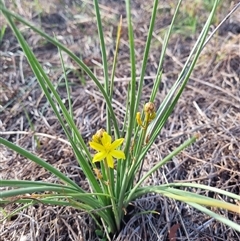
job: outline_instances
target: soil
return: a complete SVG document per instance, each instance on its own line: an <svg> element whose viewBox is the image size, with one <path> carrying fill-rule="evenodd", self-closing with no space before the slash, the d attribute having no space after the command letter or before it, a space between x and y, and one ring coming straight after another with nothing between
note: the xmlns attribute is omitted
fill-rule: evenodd
<svg viewBox="0 0 240 241"><path fill-rule="evenodd" d="M160 169L146 181L147 186L171 182L195 182L219 188L236 194L240 194L240 18L239 9L225 23L211 40L203 51L192 74L184 92L166 125L147 156L143 167L145 172L185 140L195 133L201 134L198 141L175 157L167 165ZM0 44L0 135L43 158L84 187L88 185L62 130L35 78L12 31L7 27ZM122 241L153 240L217 240L240 240L240 233L196 210L186 204L154 194L149 194L133 202L123 223L121 232L113 236L112 240ZM81 58L103 82L101 56L92 1L85 0L79 1L75 0L31 1L6 2L9 8L43 29L49 34L53 35ZM56 240L61 241L100 240L95 234L96 226L89 215L73 208L47 206L40 203L18 212L9 219L4 219L0 224L0 241ZM162 82L157 95L156 106L159 106L181 71L207 17L206 5L198 3L194 8L191 1L186 1L182 7L167 50L163 68ZM111 0L99 0L107 49L110 75L113 59L118 21L122 14L123 26L115 83L113 104L119 121L123 121L126 110L125 104L128 84L130 80L130 66L127 27L124 1ZM75 121L85 141L89 141L92 135L105 125L105 106L102 98L95 85L79 67L64 55L64 60L69 71L68 78L71 84L71 95ZM177 0L163 1L159 6L145 79L141 102L143 104L148 101L156 75L164 34L171 21ZM68 100L62 77L62 71L57 48L40 37L33 31L18 23L19 28L53 82L57 87L62 99ZM53 176L35 164L0 145L0 179L10 179L55 181ZM151 13L152 1L131 0L136 54L136 75L140 75L142 59ZM234 0L220 3L212 29L224 18L234 5ZM216 209L215 212L239 224L240 217L234 213ZM4 208L7 213L16 210L19 206L11 203ZM217 199L225 199L210 192L202 193ZM185 19L197 20L196 26ZM37 135L39 144L37 147L33 130ZM0 15L0 20L5 27L5 19ZM1 212L0 220L4 218Z"/></svg>

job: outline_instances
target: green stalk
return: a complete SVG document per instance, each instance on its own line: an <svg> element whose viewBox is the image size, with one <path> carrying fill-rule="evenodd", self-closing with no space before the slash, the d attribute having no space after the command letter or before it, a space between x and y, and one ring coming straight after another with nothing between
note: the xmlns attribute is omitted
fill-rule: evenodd
<svg viewBox="0 0 240 241"><path fill-rule="evenodd" d="M136 100L134 115L132 116L135 116L138 110L141 96L142 94L142 90L144 81L144 77L146 69L149 52L152 38L152 34L154 29L155 22L157 10L159 0L154 0L153 8L151 16L150 24L147 36L147 39L143 57L143 61L141 69L141 73L140 77L138 90Z"/></svg>
<svg viewBox="0 0 240 241"><path fill-rule="evenodd" d="M98 2L98 0L94 0L94 4L97 21L98 31L99 38L100 42L102 57L103 66L104 78L104 87L105 91L109 96L110 92L109 87L108 68L107 58L106 51L105 43L103 34L103 30L100 12ZM107 114L106 112L107 118L106 125L106 129L108 133L111 133L111 119L109 118L112 118L111 114L107 109ZM119 133L119 130L116 130L116 133ZM111 98L109 98L110 100L111 102Z"/></svg>
<svg viewBox="0 0 240 241"><path fill-rule="evenodd" d="M126 136L125 151L125 155L129 152L133 130L134 125L135 121L135 117L136 87L136 69L135 56L134 41L134 37L132 24L131 19L131 15L130 0L125 0L126 6L127 19L128 27L128 32L129 42L130 52L131 72L130 93L130 103L126 103L131 107L129 107L128 120L128 126ZM128 165L129 159L125 161L127 162L123 162L123 166ZM125 169L124 167L123 170Z"/></svg>
<svg viewBox="0 0 240 241"><path fill-rule="evenodd" d="M116 222L116 227L119 232L120 228L120 221L118 212L114 196L114 191L113 193L112 187L114 186L112 182L111 184L111 174L108 166L107 161L108 160L104 159L104 164L106 171L107 169L107 173L108 181L110 183L107 183L108 189L109 192L112 205L112 209L114 214L115 224Z"/></svg>

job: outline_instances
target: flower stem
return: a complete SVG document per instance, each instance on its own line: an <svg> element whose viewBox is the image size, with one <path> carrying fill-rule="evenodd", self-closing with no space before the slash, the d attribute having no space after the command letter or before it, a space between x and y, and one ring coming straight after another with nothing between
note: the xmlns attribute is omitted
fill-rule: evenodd
<svg viewBox="0 0 240 241"><path fill-rule="evenodd" d="M139 146L141 149L143 145L144 147L144 142L146 139L147 129L149 125L150 121L150 115L149 113L145 113L145 118L143 132L142 136L140 138L140 142L141 143ZM137 181L137 183L140 179L143 167L144 161L145 160L142 160L141 165L139 169L139 171ZM138 154L137 159L138 161L139 156ZM139 153L138 151L137 153Z"/></svg>
<svg viewBox="0 0 240 241"><path fill-rule="evenodd" d="M117 231L121 230L120 229L120 222L119 215L116 204L114 197L113 191L112 188L113 186L111 182L111 176L109 167L107 163L107 161L108 160L104 159L104 164L107 171L108 184L107 182L107 184L109 193L111 198L112 208L114 215L115 220L117 228Z"/></svg>

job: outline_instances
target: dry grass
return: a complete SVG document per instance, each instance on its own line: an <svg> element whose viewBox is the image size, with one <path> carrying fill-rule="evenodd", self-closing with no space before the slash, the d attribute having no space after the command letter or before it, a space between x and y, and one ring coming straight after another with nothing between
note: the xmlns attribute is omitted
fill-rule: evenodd
<svg viewBox="0 0 240 241"><path fill-rule="evenodd" d="M240 48L239 28L233 25L239 23L239 10L228 22L218 35L214 37L204 51L185 91L167 124L148 155L144 165L145 172L193 133L199 132L201 137L198 142L183 152L149 178L147 185L181 181L191 181L213 186L239 194L240 190ZM7 30L0 48L0 88L2 92L0 96L0 130L2 136L35 153L57 167L87 190L87 183L79 167L58 123L41 92L11 31ZM156 195L148 195L134 202L130 208L121 232L112 239L117 241L158 240L169 240L168 233L177 223L176 240L239 240L240 234L185 204ZM74 1L53 1L45 8L40 7L47 1L39 0L37 5L25 0L19 9L20 1L16 1L17 7L9 6L19 10L20 14L40 25L49 33L54 32L57 37L84 60L101 79L102 73L100 69L101 61L93 8L89 0L78 4ZM52 240L98 240L93 232L96 228L91 218L80 211L68 208L46 206L40 203L22 211L0 224L0 241ZM75 70L69 76L72 86L72 98L75 120L86 142L94 132L104 125L105 114L103 101L92 82L67 59L69 65ZM167 57L164 64L163 82L157 97L159 104L172 85L192 47L197 34L192 33L188 36L174 34L167 52ZM0 146L0 178L9 179L56 181L51 175L24 158ZM30 30L22 27L23 33L50 75L53 82L58 85L62 99L66 98L66 93L59 80L62 74L56 48L45 42ZM143 103L147 101L153 82L161 49L160 43L163 31L171 19L173 1L167 1L158 7L160 13L157 21L142 99ZM127 38L126 23L124 19L123 35L120 50L113 105L119 120L123 119L125 112L126 87L130 79L129 52ZM136 40L137 75L139 75L150 14L149 1L135 0L133 4L133 17ZM124 13L124 2L101 0L101 5L109 62L112 63L117 22L120 15ZM224 210L215 210L220 214L240 224L240 217ZM224 7L219 9L216 22L220 21L231 7L227 2ZM35 130L40 147L38 148L24 110L28 113ZM14 210L18 207L12 204L5 207L6 213ZM206 16L202 10L202 19ZM212 192L204 195L213 196ZM215 196L220 199L225 197Z"/></svg>

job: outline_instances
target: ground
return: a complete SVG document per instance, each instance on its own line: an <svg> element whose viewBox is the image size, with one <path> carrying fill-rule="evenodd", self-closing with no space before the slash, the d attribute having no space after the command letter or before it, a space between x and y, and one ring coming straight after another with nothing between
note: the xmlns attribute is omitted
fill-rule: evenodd
<svg viewBox="0 0 240 241"><path fill-rule="evenodd" d="M186 88L167 124L144 162L144 171L148 170L172 150L194 133L199 133L200 137L198 141L179 155L149 178L147 185L178 181L202 183L240 194L240 27L239 10L237 10L210 41L202 53ZM87 186L86 180L78 167L74 156L58 123L44 97L11 30L7 27L0 45L0 135L35 153L57 167L82 186ZM120 233L111 238L115 240L167 240L176 235L178 240L240 240L240 232L237 232L182 203L156 195L148 195L136 201ZM49 34L53 34L76 54L102 79L101 58L93 5L91 1L52 0L29 1L7 1L7 6L42 28ZM94 223L88 215L77 210L39 204L21 211L9 219L0 222L0 240L8 241L47 240L97 240ZM157 107L175 81L185 62L207 17L207 12L210 7L210 1L184 1L172 35L164 64L163 76L156 103ZM100 3L109 63L112 63L116 36L117 23L121 14L123 18L123 27L117 70L113 105L120 121L124 118L125 110L124 106L130 75L129 52L124 1L101 0ZM103 100L93 83L77 66L64 56L69 69L68 77L71 83L71 95L75 121L84 139L88 141L93 133L104 125L105 116ZM142 103L147 101L155 78L165 29L169 25L177 0L160 1L142 97ZM54 181L53 177L35 164L8 150L4 146L0 146L0 178L7 179L39 180ZM38 58L58 88L62 98L68 100L62 81L62 73L57 49L29 29L19 24L19 27ZM137 77L140 73L141 63L150 18L152 1L133 0L132 5L132 13L134 26L137 67ZM224 18L234 5L234 1L221 1L215 18L211 30ZM221 210L214 210L220 214L240 224L240 217L235 214ZM6 213L14 210L18 207L12 204L5 207ZM39 146L37 146L31 129L38 133ZM5 20L0 15L1 24L5 27ZM145 212L154 210L158 213ZM203 194L212 196L211 192Z"/></svg>

